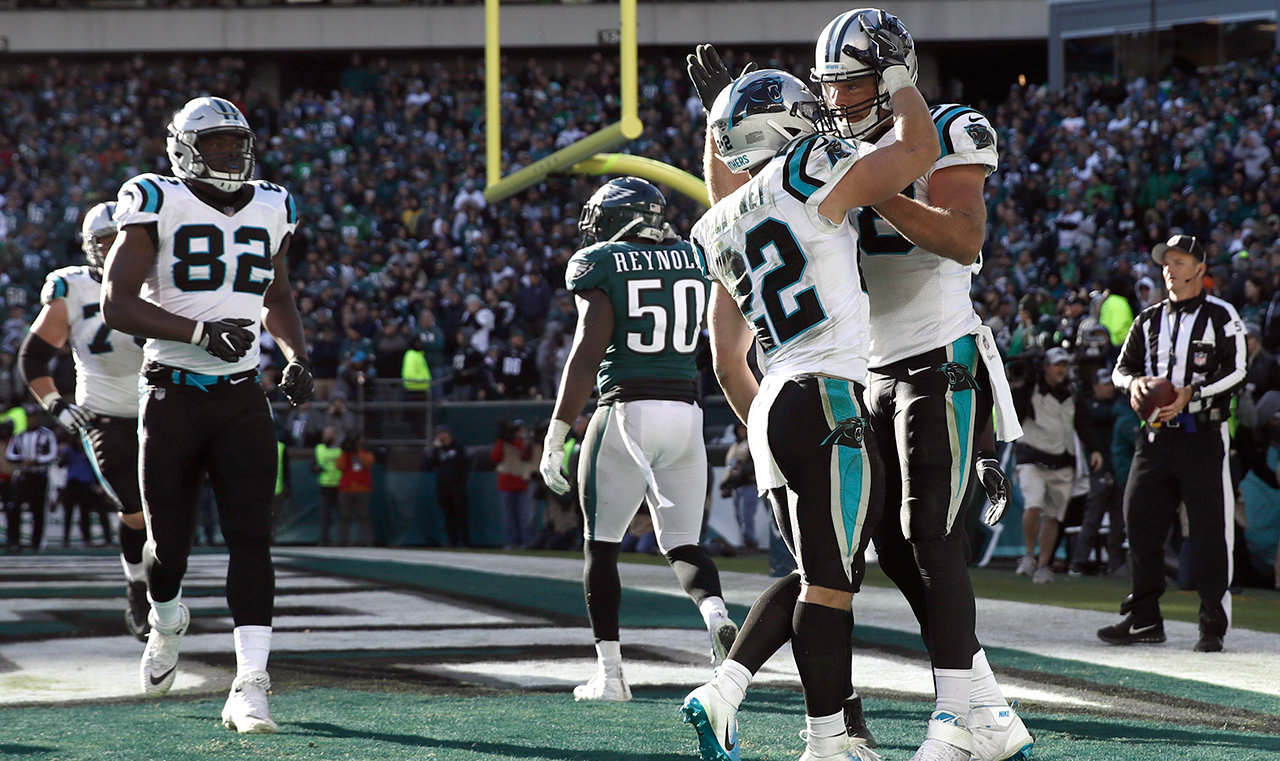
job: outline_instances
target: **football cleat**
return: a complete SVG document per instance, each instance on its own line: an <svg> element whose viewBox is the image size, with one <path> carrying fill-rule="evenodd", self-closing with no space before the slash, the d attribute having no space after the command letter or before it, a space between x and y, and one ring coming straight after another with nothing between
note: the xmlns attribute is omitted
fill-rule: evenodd
<svg viewBox="0 0 1280 761"><path fill-rule="evenodd" d="M801 736L806 738L807 746L798 761L882 761L881 756L858 738L851 738L845 735L838 738L824 738L817 742L824 746L830 745L830 747L816 748L808 744L813 738L807 737L807 731L802 731Z"/></svg>
<svg viewBox="0 0 1280 761"><path fill-rule="evenodd" d="M843 705L844 719L847 733L855 742L860 739L870 748L875 748L878 744L866 723L861 697L846 699Z"/></svg>
<svg viewBox="0 0 1280 761"><path fill-rule="evenodd" d="M708 683L692 691L685 699L681 709L684 723L692 724L699 736L699 750L701 761L740 761L740 751L738 747L736 710L715 685Z"/></svg>
<svg viewBox="0 0 1280 761"><path fill-rule="evenodd" d="M267 695L271 687L269 676L265 671L257 670L236 677L221 715L222 724L228 729L233 729L242 734L269 734L278 732L278 726L272 719L268 708Z"/></svg>
<svg viewBox="0 0 1280 761"><path fill-rule="evenodd" d="M1223 641L1223 637L1217 635L1202 633L1197 643L1193 649L1197 652L1220 652L1224 650Z"/></svg>
<svg viewBox="0 0 1280 761"><path fill-rule="evenodd" d="M1120 623L1098 629L1097 636L1104 642L1114 645L1128 645L1142 643L1158 644L1167 641L1162 621L1141 626L1137 626L1132 616L1127 616Z"/></svg>
<svg viewBox="0 0 1280 761"><path fill-rule="evenodd" d="M142 659L140 671L142 689L146 695L156 697L166 694L172 686L175 678L181 640L189 628L190 620L189 609L183 604L179 604L181 619L177 626L166 631L157 626L153 610L149 615L148 621L151 627Z"/></svg>
<svg viewBox="0 0 1280 761"><path fill-rule="evenodd" d="M722 619L711 627L710 632L712 660L713 666L719 666L727 657L736 639L739 630L737 625L728 617Z"/></svg>
<svg viewBox="0 0 1280 761"><path fill-rule="evenodd" d="M125 620L128 631L137 639L142 642L147 642L150 629L149 619L150 605L147 596L147 587L145 581L128 582L127 589L127 596L128 606L125 611Z"/></svg>
<svg viewBox="0 0 1280 761"><path fill-rule="evenodd" d="M619 665L616 676L609 676L604 664L600 664L596 673L586 684L576 686L573 692L575 701L592 701L623 702L632 700L632 694Z"/></svg>
<svg viewBox="0 0 1280 761"><path fill-rule="evenodd" d="M945 711L934 711L928 723L926 738L913 757L911 761L971 761L972 735L965 719Z"/></svg>
<svg viewBox="0 0 1280 761"><path fill-rule="evenodd" d="M1016 712L1017 702L1010 706L991 705L970 707L969 724L972 734L972 761L1024 761L1031 757L1035 741Z"/></svg>

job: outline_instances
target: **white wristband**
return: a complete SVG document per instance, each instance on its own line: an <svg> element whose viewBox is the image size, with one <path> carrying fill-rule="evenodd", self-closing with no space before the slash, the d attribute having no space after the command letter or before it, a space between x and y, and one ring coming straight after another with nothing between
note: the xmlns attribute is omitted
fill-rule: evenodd
<svg viewBox="0 0 1280 761"><path fill-rule="evenodd" d="M198 345L202 339L204 334L203 322L197 321L191 338L189 343Z"/></svg>
<svg viewBox="0 0 1280 761"><path fill-rule="evenodd" d="M61 398L61 394L56 390L39 399L43 409L50 410L55 401Z"/></svg>
<svg viewBox="0 0 1280 761"><path fill-rule="evenodd" d="M551 419L544 441L544 450L559 450L563 448L567 435L571 428L570 424L558 419Z"/></svg>
<svg viewBox="0 0 1280 761"><path fill-rule="evenodd" d="M891 97L898 91L907 87L914 87L915 85L906 66L893 66L884 70L881 74L881 78L885 85L888 93Z"/></svg>

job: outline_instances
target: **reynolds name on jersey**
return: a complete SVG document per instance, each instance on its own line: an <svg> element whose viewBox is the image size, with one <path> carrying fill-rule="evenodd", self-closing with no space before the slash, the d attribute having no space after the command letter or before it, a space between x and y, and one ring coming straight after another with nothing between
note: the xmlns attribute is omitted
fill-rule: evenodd
<svg viewBox="0 0 1280 761"><path fill-rule="evenodd" d="M245 183L254 195L240 210L213 207L195 195L181 179L146 173L128 181L120 190L116 218L121 230L129 225L153 226L156 249L155 263L141 291L142 298L172 313L199 321L240 317L254 320L250 328L256 334L261 330L260 317L265 292L274 278L274 258L284 238L297 228L297 214L293 200L284 188L262 180ZM223 375L257 368L259 351L256 340L247 355L234 364L221 361L194 344L148 338L145 348L146 362L162 364L204 374Z"/></svg>
<svg viewBox="0 0 1280 761"><path fill-rule="evenodd" d="M56 270L47 276L41 292L41 303L48 305L61 298L65 304L70 341L76 372L76 403L97 414L115 417L134 418L138 417L139 401L138 385L143 356L141 339L108 328L100 313L101 280L99 270L82 266L74 266Z"/></svg>

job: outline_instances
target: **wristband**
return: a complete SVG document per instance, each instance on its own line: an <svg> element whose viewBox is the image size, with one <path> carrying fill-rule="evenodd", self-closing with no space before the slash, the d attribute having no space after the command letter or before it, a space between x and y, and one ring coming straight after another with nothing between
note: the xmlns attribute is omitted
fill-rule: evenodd
<svg viewBox="0 0 1280 761"><path fill-rule="evenodd" d="M203 338L204 332L204 327L202 322L197 321L195 324L195 328L189 343L198 345Z"/></svg>
<svg viewBox="0 0 1280 761"><path fill-rule="evenodd" d="M40 399L40 403L44 409L51 410L54 403L59 399L61 399L61 394L55 390Z"/></svg>
<svg viewBox="0 0 1280 761"><path fill-rule="evenodd" d="M915 86L906 66L891 66L883 71L880 76L886 87L887 92L891 97L903 88Z"/></svg>
<svg viewBox="0 0 1280 761"><path fill-rule="evenodd" d="M567 435L571 428L570 424L558 419L552 419L549 424L548 431L544 440L544 448L549 450L553 449L558 450L563 448Z"/></svg>

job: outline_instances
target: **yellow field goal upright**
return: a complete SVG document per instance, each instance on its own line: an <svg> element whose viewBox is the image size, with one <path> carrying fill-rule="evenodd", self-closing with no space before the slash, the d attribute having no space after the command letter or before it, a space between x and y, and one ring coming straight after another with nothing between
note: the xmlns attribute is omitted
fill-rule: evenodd
<svg viewBox="0 0 1280 761"><path fill-rule="evenodd" d="M648 158L611 152L638 138L644 130L638 115L638 66L636 0L620 0L620 56L621 120L597 131L506 177L501 177L501 60L499 10L500 0L485 0L486 22L485 61L486 91L486 153L487 181L484 195L490 203L503 200L541 181L549 174L628 174L664 184L706 206L710 204L704 180L682 170Z"/></svg>

